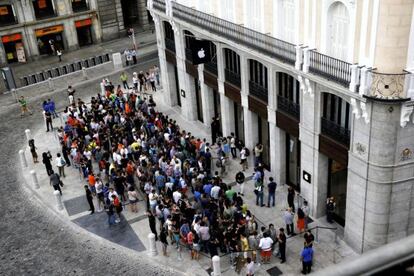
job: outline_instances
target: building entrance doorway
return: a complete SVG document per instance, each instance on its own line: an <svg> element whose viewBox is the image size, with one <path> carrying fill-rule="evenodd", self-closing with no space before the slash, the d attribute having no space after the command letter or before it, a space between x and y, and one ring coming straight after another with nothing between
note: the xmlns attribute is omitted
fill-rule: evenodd
<svg viewBox="0 0 414 276"><path fill-rule="evenodd" d="M138 9L138 5L137 0L121 0L122 11L124 22L124 26L127 28L138 25L139 23Z"/></svg>
<svg viewBox="0 0 414 276"><path fill-rule="evenodd" d="M336 222L342 226L346 225L345 224L346 204L347 180L347 164L342 164L339 162L329 158L328 183L328 197L334 197L335 202L336 206L334 213L333 218Z"/></svg>
<svg viewBox="0 0 414 276"><path fill-rule="evenodd" d="M195 78L194 81L196 98L197 114L197 118L199 121L204 122L203 119L203 108L201 94L199 83L199 82L198 78Z"/></svg>
<svg viewBox="0 0 414 276"><path fill-rule="evenodd" d="M51 55L55 53L57 49L64 50L63 36L61 32L59 33L55 33L44 35L39 37L38 35L37 39L38 45L40 55Z"/></svg>
<svg viewBox="0 0 414 276"><path fill-rule="evenodd" d="M293 187L296 191L300 192L300 142L298 138L289 134L286 134L286 176L287 184Z"/></svg>
<svg viewBox="0 0 414 276"><path fill-rule="evenodd" d="M176 89L177 105L181 107L181 100L180 89L178 79L178 71L177 66L174 66L174 71L175 81L174 79L175 83Z"/></svg>
<svg viewBox="0 0 414 276"><path fill-rule="evenodd" d="M220 117L220 121L219 132L222 133L222 129L220 113L221 109L220 96L217 90L213 89L214 108L214 117Z"/></svg>

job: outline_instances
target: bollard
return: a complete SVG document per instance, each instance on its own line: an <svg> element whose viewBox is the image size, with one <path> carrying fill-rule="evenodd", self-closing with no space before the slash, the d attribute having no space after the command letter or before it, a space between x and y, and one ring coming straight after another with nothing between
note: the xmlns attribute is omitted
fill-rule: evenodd
<svg viewBox="0 0 414 276"><path fill-rule="evenodd" d="M16 102L17 103L19 99L18 98L17 92L16 89L12 88L14 89L11 89L11 92Z"/></svg>
<svg viewBox="0 0 414 276"><path fill-rule="evenodd" d="M59 191L57 190L55 190L53 194L55 195L56 201L56 206L59 211L63 210L64 209L62 199L62 197Z"/></svg>
<svg viewBox="0 0 414 276"><path fill-rule="evenodd" d="M31 138L31 133L30 129L26 129L25 132L26 138L28 142Z"/></svg>
<svg viewBox="0 0 414 276"><path fill-rule="evenodd" d="M82 75L84 80L87 80L88 79L87 74L86 68L84 67L82 67Z"/></svg>
<svg viewBox="0 0 414 276"><path fill-rule="evenodd" d="M149 235L148 233L149 247L149 256L157 256L158 254L156 246L155 235L156 234L151 233Z"/></svg>
<svg viewBox="0 0 414 276"><path fill-rule="evenodd" d="M48 80L48 86L50 91L53 91L54 89L54 84L51 77L49 77Z"/></svg>
<svg viewBox="0 0 414 276"><path fill-rule="evenodd" d="M31 170L30 173L31 174L33 187L36 189L39 189L40 187L38 180L37 175L35 170Z"/></svg>
<svg viewBox="0 0 414 276"><path fill-rule="evenodd" d="M213 276L220 276L221 274L220 261L220 257L216 255L217 256L213 256L212 258L213 272L210 274Z"/></svg>
<svg viewBox="0 0 414 276"><path fill-rule="evenodd" d="M23 168L27 167L27 163L24 151L22 150L19 151L21 165Z"/></svg>

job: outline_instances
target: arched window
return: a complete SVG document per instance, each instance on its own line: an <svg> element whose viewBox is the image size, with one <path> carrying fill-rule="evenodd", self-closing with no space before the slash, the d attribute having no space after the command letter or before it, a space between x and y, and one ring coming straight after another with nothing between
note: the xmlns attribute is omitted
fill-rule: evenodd
<svg viewBox="0 0 414 276"><path fill-rule="evenodd" d="M346 7L343 3L339 2L335 2L329 7L327 21L328 25L327 28L327 53L332 56L339 59L346 61L348 60L349 44L349 31L350 19L348 11Z"/></svg>

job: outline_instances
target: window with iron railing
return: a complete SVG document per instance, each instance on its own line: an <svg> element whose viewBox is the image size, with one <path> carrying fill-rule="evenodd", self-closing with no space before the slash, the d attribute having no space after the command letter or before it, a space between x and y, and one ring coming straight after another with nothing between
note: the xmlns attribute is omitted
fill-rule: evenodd
<svg viewBox="0 0 414 276"><path fill-rule="evenodd" d="M72 8L73 12L78 12L85 11L89 9L89 5L88 0L72 0Z"/></svg>
<svg viewBox="0 0 414 276"><path fill-rule="evenodd" d="M175 52L175 43L174 32L170 23L166 21L163 22L164 27L165 37L165 45L167 49L173 52Z"/></svg>
<svg viewBox="0 0 414 276"><path fill-rule="evenodd" d="M350 104L341 98L335 95L328 93L323 93L323 111L321 121L321 133L346 146L349 146L350 139L351 119L351 109Z"/></svg>
<svg viewBox="0 0 414 276"><path fill-rule="evenodd" d="M278 98L277 105L279 110L292 116L297 119L300 119L300 83L293 77L285 73L281 72L277 72L276 76L277 82L278 94Z"/></svg>
<svg viewBox="0 0 414 276"><path fill-rule="evenodd" d="M225 77L226 81L238 87L241 87L241 80L240 61L240 57L235 51L225 48L224 51L225 73Z"/></svg>
<svg viewBox="0 0 414 276"><path fill-rule="evenodd" d="M193 53L191 47L192 43L195 39L195 38L194 34L187 30L184 31L185 41L185 55L187 60L192 62L193 60L193 56L192 58Z"/></svg>
<svg viewBox="0 0 414 276"><path fill-rule="evenodd" d="M211 61L204 64L204 68L211 73L215 74L216 76L218 75L217 58L217 52L216 47L214 43L210 41L209 44L210 51L211 55Z"/></svg>
<svg viewBox="0 0 414 276"><path fill-rule="evenodd" d="M5 26L9 25L16 24L18 23L16 17L13 6L11 5L1 5L0 8L0 26Z"/></svg>
<svg viewBox="0 0 414 276"><path fill-rule="evenodd" d="M267 69L264 65L259 62L255 60L250 59L249 62L249 74L250 72L249 81L249 88L250 94L266 102L268 101L268 74Z"/></svg>
<svg viewBox="0 0 414 276"><path fill-rule="evenodd" d="M36 19L43 19L56 16L54 5L52 0L34 0L32 1Z"/></svg>

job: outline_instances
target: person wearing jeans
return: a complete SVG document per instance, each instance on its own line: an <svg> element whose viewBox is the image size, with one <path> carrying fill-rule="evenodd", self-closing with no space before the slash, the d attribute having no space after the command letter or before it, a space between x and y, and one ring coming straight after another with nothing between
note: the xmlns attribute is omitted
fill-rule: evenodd
<svg viewBox="0 0 414 276"><path fill-rule="evenodd" d="M272 207L276 206L275 205L275 194L277 185L274 181L273 177L269 177L268 190L268 203L267 205L270 209L270 205L272 201Z"/></svg>
<svg viewBox="0 0 414 276"><path fill-rule="evenodd" d="M255 183L256 202L256 205L263 207L264 206L263 201L263 183L259 180L258 179Z"/></svg>
<svg viewBox="0 0 414 276"><path fill-rule="evenodd" d="M57 158L55 160L56 165L58 168L60 178L61 177L65 177L65 173L64 168L66 164L63 158L59 152L57 155Z"/></svg>

